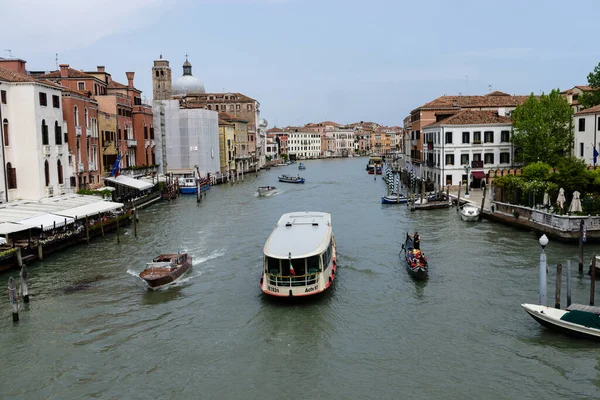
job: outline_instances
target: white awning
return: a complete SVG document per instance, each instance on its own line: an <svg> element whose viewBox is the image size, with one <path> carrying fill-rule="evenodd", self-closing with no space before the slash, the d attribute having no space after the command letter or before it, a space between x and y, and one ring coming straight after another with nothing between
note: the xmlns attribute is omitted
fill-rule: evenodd
<svg viewBox="0 0 600 400"><path fill-rule="evenodd" d="M70 224L74 222L74 218L59 215L51 214L44 214L42 215L17 221L18 224L32 225L38 228L42 226L44 231L50 230L55 227L53 226L60 227L64 226L66 220L66 224Z"/></svg>
<svg viewBox="0 0 600 400"><path fill-rule="evenodd" d="M94 215L105 212L117 209L122 207L125 205L122 203L118 203L107 201L101 201L94 203L56 212L57 215L70 217L75 218L83 218L87 216Z"/></svg>
<svg viewBox="0 0 600 400"><path fill-rule="evenodd" d="M111 177L105 178L106 181L125 186L139 190L144 190L152 188L153 186L152 184L136 179L131 178L120 174L117 178Z"/></svg>
<svg viewBox="0 0 600 400"><path fill-rule="evenodd" d="M28 225L24 224L20 224L8 222L4 222L6 223L0 223L0 235L4 235L27 230L35 228L35 226Z"/></svg>

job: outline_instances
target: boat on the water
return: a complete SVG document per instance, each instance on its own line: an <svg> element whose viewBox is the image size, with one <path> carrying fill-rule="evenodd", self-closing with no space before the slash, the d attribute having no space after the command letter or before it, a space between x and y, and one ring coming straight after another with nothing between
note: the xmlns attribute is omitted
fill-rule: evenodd
<svg viewBox="0 0 600 400"><path fill-rule="evenodd" d="M278 178L280 182L291 183L305 183L305 179L299 176L293 177L295 176L281 175Z"/></svg>
<svg viewBox="0 0 600 400"><path fill-rule="evenodd" d="M176 281L189 270L192 264L192 257L187 253L180 253L176 254L162 254L154 258L152 262L146 264L146 267L139 275L148 285L151 289L156 289L172 283Z"/></svg>
<svg viewBox="0 0 600 400"><path fill-rule="evenodd" d="M405 253L404 256L406 264L406 268L410 275L419 280L424 279L428 277L428 264L423 252L419 249L414 249L414 243L413 239L407 233L405 243L403 249Z"/></svg>
<svg viewBox="0 0 600 400"><path fill-rule="evenodd" d="M381 203L384 204L403 204L407 203L408 199L402 194L389 194L391 195L386 195L381 197Z"/></svg>
<svg viewBox="0 0 600 400"><path fill-rule="evenodd" d="M277 190L275 186L260 186L258 189L258 195L261 196L269 196L275 193Z"/></svg>
<svg viewBox="0 0 600 400"><path fill-rule="evenodd" d="M367 170L369 174L374 174L377 165L381 165L382 161L383 163L383 159L381 156L375 155L371 155L367 164L366 170Z"/></svg>
<svg viewBox="0 0 600 400"><path fill-rule="evenodd" d="M600 317L597 313L578 310L564 310L540 305L530 304L522 304L522 306L531 317L542 325L554 331L577 337L582 337L595 340L600 340Z"/></svg>
<svg viewBox="0 0 600 400"><path fill-rule="evenodd" d="M331 224L331 214L323 212L295 212L283 214L280 218L265 244L263 251L264 256L263 271L260 282L261 290L268 295L283 297L293 297L314 295L322 292L329 288L334 282L337 270L336 245Z"/></svg>
<svg viewBox="0 0 600 400"><path fill-rule="evenodd" d="M180 178L179 183L180 190L181 194L196 194L197 192L197 183L195 178L191 178L187 177L189 178Z"/></svg>
<svg viewBox="0 0 600 400"><path fill-rule="evenodd" d="M461 219L464 221L470 222L477 221L479 218L481 212L480 208L472 204L467 203L462 206L461 206L459 211Z"/></svg>
<svg viewBox="0 0 600 400"><path fill-rule="evenodd" d="M301 170L307 169L306 168L305 166L304 163L300 162L302 163L299 163L298 168Z"/></svg>

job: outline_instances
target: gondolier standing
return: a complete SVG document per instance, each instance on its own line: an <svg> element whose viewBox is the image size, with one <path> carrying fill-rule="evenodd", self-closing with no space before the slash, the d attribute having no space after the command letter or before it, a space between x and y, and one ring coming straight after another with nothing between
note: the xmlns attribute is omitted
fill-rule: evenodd
<svg viewBox="0 0 600 400"><path fill-rule="evenodd" d="M412 237L414 245L414 249L419 250L420 250L420 236L419 236L417 231L415 231L413 236Z"/></svg>

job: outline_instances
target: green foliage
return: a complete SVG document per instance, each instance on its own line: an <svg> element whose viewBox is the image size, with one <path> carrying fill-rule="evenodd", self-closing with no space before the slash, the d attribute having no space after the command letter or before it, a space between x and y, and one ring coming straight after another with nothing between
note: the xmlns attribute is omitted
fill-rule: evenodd
<svg viewBox="0 0 600 400"><path fill-rule="evenodd" d="M77 194L84 195L94 195L104 197L112 197L112 191L111 191L107 189L101 190L97 190L81 189L77 191Z"/></svg>
<svg viewBox="0 0 600 400"><path fill-rule="evenodd" d="M560 161L558 168L558 172L551 175L550 179L559 187L563 188L567 194L569 194L576 190L580 192L584 192L592 181L593 177L591 173L587 169L586 162L575 157L567 157Z"/></svg>
<svg viewBox="0 0 600 400"><path fill-rule="evenodd" d="M13 254L17 252L17 248L15 247L16 248L11 248L0 252L0 258L8 256Z"/></svg>
<svg viewBox="0 0 600 400"><path fill-rule="evenodd" d="M289 157L287 153L282 153L281 156L282 159L287 162Z"/></svg>
<svg viewBox="0 0 600 400"><path fill-rule="evenodd" d="M596 215L600 214L600 195L593 193L587 193L586 195L581 197L582 208L586 214L596 214Z"/></svg>
<svg viewBox="0 0 600 400"><path fill-rule="evenodd" d="M522 177L528 180L538 180L545 181L549 177L551 168L549 164L542 162L536 162L530 164L523 168Z"/></svg>
<svg viewBox="0 0 600 400"><path fill-rule="evenodd" d="M270 162L272 160L272 156L268 155L266 155L266 157L265 157L267 162Z"/></svg>
<svg viewBox="0 0 600 400"><path fill-rule="evenodd" d="M512 115L514 132L512 140L516 148L520 149L519 160L527 164L539 161L554 166L569 152L573 141L573 134L571 126L573 111L567 101L558 90L552 90L549 95L543 94L538 99L532 94L527 101L515 109Z"/></svg>
<svg viewBox="0 0 600 400"><path fill-rule="evenodd" d="M594 69L594 71L587 76L588 84L593 90L589 92L584 92L579 96L578 101L584 108L589 108L600 104L600 62Z"/></svg>

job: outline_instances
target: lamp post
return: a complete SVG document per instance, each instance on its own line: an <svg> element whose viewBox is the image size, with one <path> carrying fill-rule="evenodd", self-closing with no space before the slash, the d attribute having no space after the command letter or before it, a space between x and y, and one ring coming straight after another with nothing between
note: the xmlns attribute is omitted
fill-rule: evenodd
<svg viewBox="0 0 600 400"><path fill-rule="evenodd" d="M466 173L467 177L465 192L465 198L469 198L469 175L471 168L471 166L467 164L468 165L465 165L464 169Z"/></svg>
<svg viewBox="0 0 600 400"><path fill-rule="evenodd" d="M544 234L539 238L539 243L542 249L541 252L540 257L539 270L540 284L539 305L546 306L547 280L547 263L546 259L545 248L549 241L546 235Z"/></svg>

